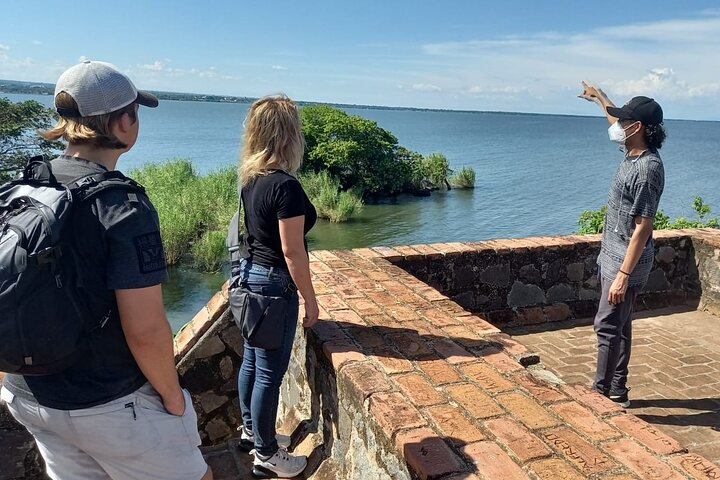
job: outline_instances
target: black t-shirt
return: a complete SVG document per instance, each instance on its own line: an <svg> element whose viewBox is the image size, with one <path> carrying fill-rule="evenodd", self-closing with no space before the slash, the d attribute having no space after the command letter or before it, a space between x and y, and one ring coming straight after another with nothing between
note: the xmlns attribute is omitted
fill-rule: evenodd
<svg viewBox="0 0 720 480"><path fill-rule="evenodd" d="M120 325L114 289L142 288L159 284L167 280L167 271L160 236L158 215L146 195L127 192L122 189L110 189L100 193L93 199L75 206L73 217L74 242L79 276L79 284L83 288L89 309L95 318L101 318L111 312L110 318L102 330L91 338L89 350L84 358L60 374L43 376L6 375L3 383L14 395L34 399L43 406L63 410L82 409L105 403L133 392L147 382L130 351ZM104 166L77 158L61 157L52 161L53 172L61 182L66 183L82 176L105 171Z"/></svg>
<svg viewBox="0 0 720 480"><path fill-rule="evenodd" d="M244 208L245 229L243 257L257 264L268 267L287 267L282 248L278 220L296 217L304 215L304 235L312 228L317 218L316 210L305 193L299 181L294 177L283 171L274 171L266 175L260 175L242 188L241 197Z"/></svg>

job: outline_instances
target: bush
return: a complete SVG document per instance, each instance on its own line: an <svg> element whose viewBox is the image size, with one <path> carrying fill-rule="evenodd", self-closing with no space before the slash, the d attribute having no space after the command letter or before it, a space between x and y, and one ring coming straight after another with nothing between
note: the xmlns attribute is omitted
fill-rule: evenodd
<svg viewBox="0 0 720 480"><path fill-rule="evenodd" d="M351 190L345 191L340 191L339 181L331 177L326 171L317 173L307 172L302 173L299 178L308 196L315 207L319 218L323 218L336 223L348 220L353 215L361 212L363 204L361 198Z"/></svg>
<svg viewBox="0 0 720 480"><path fill-rule="evenodd" d="M199 269L205 271L219 271L223 264L227 262L228 254L225 243L226 239L226 231L213 230L204 232L199 239L192 245L191 250L194 266Z"/></svg>
<svg viewBox="0 0 720 480"><path fill-rule="evenodd" d="M449 188L448 177L453 173L449 166L447 158L442 153L432 153L425 157L422 162L422 168L423 178L432 183L434 186L439 188L442 185L447 185Z"/></svg>
<svg viewBox="0 0 720 480"><path fill-rule="evenodd" d="M476 175L474 169L470 167L463 167L452 175L449 181L453 188L466 189L472 189L475 187L475 183Z"/></svg>
<svg viewBox="0 0 720 480"><path fill-rule="evenodd" d="M680 217L671 222L669 218L662 210L658 210L654 219L653 226L655 230L691 228L702 228L706 227L715 228L720 228L720 225L717 218L706 218L711 212L711 208L699 196L695 196L693 202L693 207L698 218L694 220L690 220ZM578 223L580 227L578 233L585 234L602 233L607 206L605 205L598 210L587 210L582 212L579 218Z"/></svg>

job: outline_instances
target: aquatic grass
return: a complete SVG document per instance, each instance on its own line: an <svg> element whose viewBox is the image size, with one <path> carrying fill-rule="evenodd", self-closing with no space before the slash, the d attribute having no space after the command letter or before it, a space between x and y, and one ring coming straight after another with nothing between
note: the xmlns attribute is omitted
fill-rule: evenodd
<svg viewBox="0 0 720 480"><path fill-rule="evenodd" d="M473 189L475 186L476 175L474 169L470 167L463 167L452 175L449 182L453 188L462 189Z"/></svg>
<svg viewBox="0 0 720 480"><path fill-rule="evenodd" d="M227 260L228 254L225 243L226 237L226 232L218 230L205 231L198 240L191 245L191 252L194 266L203 271L211 272L218 271Z"/></svg>
<svg viewBox="0 0 720 480"><path fill-rule="evenodd" d="M337 223L346 221L354 215L359 214L362 210L363 204L360 196L352 190L341 191L339 181L331 176L326 170L319 172L304 172L299 175L299 179L303 186L304 190L315 207L319 218L326 219L333 223Z"/></svg>

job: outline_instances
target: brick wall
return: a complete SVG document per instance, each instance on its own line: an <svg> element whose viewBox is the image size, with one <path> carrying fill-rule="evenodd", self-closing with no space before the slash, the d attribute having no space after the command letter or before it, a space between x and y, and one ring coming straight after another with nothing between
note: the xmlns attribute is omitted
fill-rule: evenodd
<svg viewBox="0 0 720 480"><path fill-rule="evenodd" d="M537 314L540 322L588 312L592 285L596 237L563 237L312 252L311 265L323 320L310 331L298 331L288 375L282 389L280 416L283 431L310 438L308 478L478 479L485 478L659 478L720 479L720 468L696 455L687 454L683 446L583 386L564 385L537 364L537 358L489 321L513 323ZM219 291L176 338L177 366L193 396L204 444L220 444L234 435L239 418L235 377L241 361L243 345L227 311L227 293ZM659 239L655 286L642 302L648 307L665 297L676 303L699 298L710 309L718 305L718 231L663 232ZM39 469L26 440L11 441L18 428L6 415L0 417L3 450L10 453L3 465L23 466L30 473ZM0 479L23 478L7 476L10 469L2 468ZM429 284L407 273L414 270Z"/></svg>
<svg viewBox="0 0 720 480"><path fill-rule="evenodd" d="M455 244L424 245L407 247L394 247L397 255L389 254L388 259L470 311L482 313L494 324L505 326L525 325L594 315L600 294L596 262L600 245L600 235L541 237ZM696 306L700 295L700 283L694 259L694 250L690 232L656 231L656 261L646 286L637 303L637 310L687 304Z"/></svg>

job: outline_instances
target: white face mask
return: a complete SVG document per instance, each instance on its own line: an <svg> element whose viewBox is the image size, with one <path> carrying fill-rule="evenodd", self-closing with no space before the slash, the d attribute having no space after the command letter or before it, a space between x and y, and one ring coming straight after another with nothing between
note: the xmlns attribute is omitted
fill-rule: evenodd
<svg viewBox="0 0 720 480"><path fill-rule="evenodd" d="M619 121L617 121L609 127L608 130L609 139L614 142L624 145L627 139L634 135L637 131L629 136L626 135L626 130L632 127L634 123L629 126L625 128L622 127Z"/></svg>

